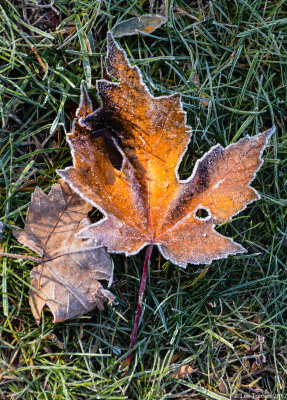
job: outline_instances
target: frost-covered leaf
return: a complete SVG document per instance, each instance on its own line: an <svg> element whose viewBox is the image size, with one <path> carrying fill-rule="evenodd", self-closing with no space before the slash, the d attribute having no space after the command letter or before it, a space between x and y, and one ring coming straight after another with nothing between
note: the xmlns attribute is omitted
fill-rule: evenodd
<svg viewBox="0 0 287 400"><path fill-rule="evenodd" d="M114 27L112 32L114 37L128 36L140 33L150 33L159 28L162 24L166 22L166 20L163 16L159 15L143 15L138 17L134 17L125 21L121 22Z"/></svg>
<svg viewBox="0 0 287 400"><path fill-rule="evenodd" d="M249 186L262 163L261 154L273 130L269 130L253 137L248 136L225 148L220 145L215 146L198 161L190 178L184 181L179 180L178 167L190 141L191 129L186 124L186 117L179 94L154 98L144 84L138 68L130 65L124 51L118 47L110 33L108 39L107 71L117 82L102 80L97 81L98 92L103 106L93 112L91 102L86 91L82 85L81 102L68 140L72 151L74 166L58 172L77 193L104 213L105 217L100 221L82 230L78 237L94 239L98 245L106 246L110 252L123 252L131 256L150 243L157 244L164 257L183 267L188 263L210 263L214 260L246 251L241 245L215 231L215 225L228 221L250 203L259 198L257 191ZM121 170L114 168L107 152L104 140L96 133L104 129L113 132L115 145L123 158Z"/></svg>
<svg viewBox="0 0 287 400"><path fill-rule="evenodd" d="M32 278L30 294L30 303L34 317L39 324L41 312L45 304L50 308L54 316L54 322L62 321L85 313L95 308L103 309L103 302L107 299L111 301L115 298L109 291L104 289L99 280L105 280L111 283L112 273L112 261L104 248L95 246L95 241L91 239L82 239L74 236L79 231L90 226L90 222L86 215L93 207L75 193L61 179L61 184L54 184L47 196L40 188L36 188L29 207L24 231L13 231L19 242L28 247L40 255L42 259L38 266L33 269L31 273Z"/></svg>

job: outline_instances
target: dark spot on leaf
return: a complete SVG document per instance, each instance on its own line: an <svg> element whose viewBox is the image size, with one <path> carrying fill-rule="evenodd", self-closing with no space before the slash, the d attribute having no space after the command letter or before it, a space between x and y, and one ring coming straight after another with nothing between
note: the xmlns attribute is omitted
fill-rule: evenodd
<svg viewBox="0 0 287 400"><path fill-rule="evenodd" d="M201 220L205 220L209 219L210 215L211 216L209 211L205 208L204 207L200 207L200 209L199 207L195 213L195 217Z"/></svg>

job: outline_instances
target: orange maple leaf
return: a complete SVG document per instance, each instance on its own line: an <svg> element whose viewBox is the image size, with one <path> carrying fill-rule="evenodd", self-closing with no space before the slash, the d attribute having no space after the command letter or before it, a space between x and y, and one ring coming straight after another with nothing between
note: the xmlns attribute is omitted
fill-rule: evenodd
<svg viewBox="0 0 287 400"><path fill-rule="evenodd" d="M193 174L186 180L179 180L178 168L190 140L191 130L186 124L186 115L183 110L179 94L154 98L143 82L139 69L128 62L125 52L118 47L110 33L108 39L107 71L110 77L118 81L99 80L96 85L103 105L93 113L91 100L82 84L81 100L73 126L68 138L72 153L74 166L58 172L61 177L81 196L103 212L105 218L81 231L78 237L94 239L99 246L106 246L110 252L123 252L127 255L135 254L147 244L157 244L164 257L183 267L188 263L210 263L215 259L224 258L231 254L241 253L246 251L241 245L215 231L214 226L228 221L250 203L259 198L259 194L250 185L262 163L261 154L274 128L253 137L248 136L225 148L220 145L214 146L196 163ZM122 157L122 165L119 171L111 163L103 137L98 137L101 131L111 132L111 140ZM208 214L205 218L199 216L202 209Z"/></svg>

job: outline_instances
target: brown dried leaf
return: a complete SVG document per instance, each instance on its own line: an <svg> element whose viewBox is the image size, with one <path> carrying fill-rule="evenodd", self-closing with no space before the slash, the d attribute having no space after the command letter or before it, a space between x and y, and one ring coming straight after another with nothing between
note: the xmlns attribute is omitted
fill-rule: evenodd
<svg viewBox="0 0 287 400"><path fill-rule="evenodd" d="M142 15L144 16L134 17L118 24L113 28L113 36L118 38L124 36L128 36L140 33L151 33L167 21L163 16L159 15Z"/></svg>
<svg viewBox="0 0 287 400"><path fill-rule="evenodd" d="M104 302L107 298L111 301L115 298L111 293L103 288L99 280L111 281L112 275L112 262L105 249L96 247L93 239L85 240L74 236L79 231L90 226L87 216L92 207L69 188L66 183L52 185L51 192L47 196L40 188L36 188L29 207L24 231L13 231L19 242L28 247L40 255L43 261L31 271L32 278L30 294L30 303L34 317L39 325L42 310L45 304L51 309L54 317L54 322L62 321L72 317L79 316L97 307L102 311Z"/></svg>
<svg viewBox="0 0 287 400"><path fill-rule="evenodd" d="M105 216L101 221L82 230L78 237L95 239L97 244L106 246L110 252L123 252L127 255L135 254L146 245L157 244L163 256L176 264L185 267L187 263L199 264L203 263L210 264L213 260L226 257L230 254L242 253L246 251L241 245L215 231L215 225L226 222L260 196L250 185L262 163L261 156L273 129L252 137L247 136L236 143L224 148L220 145L216 145L198 161L190 178L184 181L179 180L178 167L190 141L191 131L186 124L186 115L183 110L179 94L154 98L144 84L138 68L130 65L124 51L118 47L110 33L108 37L107 73L119 82L101 80L97 82L98 92L102 102L102 107L93 112L91 102L83 85L80 105L68 140L72 151L74 166L58 172L77 193L103 212ZM103 138L93 136L100 129L110 129L117 137L114 142L123 159L121 170L115 169L109 158Z"/></svg>
<svg viewBox="0 0 287 400"><path fill-rule="evenodd" d="M197 371L197 369L193 369L190 365L191 364L187 364L182 366L181 366L177 372L172 375L173 378L178 379L183 379L195 372Z"/></svg>

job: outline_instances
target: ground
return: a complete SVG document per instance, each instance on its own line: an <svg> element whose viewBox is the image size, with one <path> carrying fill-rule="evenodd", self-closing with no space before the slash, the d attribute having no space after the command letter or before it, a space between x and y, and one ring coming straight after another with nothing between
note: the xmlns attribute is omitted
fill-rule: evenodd
<svg viewBox="0 0 287 400"><path fill-rule="evenodd" d="M132 328L145 252L129 258L119 255L113 256L115 266L113 290L118 303L107 307L104 312L92 312L80 318L53 325L48 309L44 313L40 327L35 324L28 302L30 272L34 265L32 261L1 258L2 275L0 329L0 398L18 400L47 399L194 399L286 398L286 323L287 273L286 202L287 38L287 9L285 0L219 1L135 1L81 0L37 1L3 0L0 6L0 115L2 127L0 131L0 197L1 251L33 255L28 249L18 244L12 233L14 227L23 228L32 193L37 185L47 192L59 178L55 170L71 165L71 156L65 137L70 128L79 99L79 90L81 79L91 84L90 94L97 104L96 80L101 77L101 57L106 51L106 33L120 21L148 13L159 13L166 17L167 23L151 34L125 37L117 40L133 63L141 68L145 82L155 96L179 92L194 134L180 168L180 177L189 177L196 160L217 143L225 146L247 135L254 135L275 125L276 130L264 155L265 162L253 184L261 195L261 199L236 216L232 222L217 228L219 232L233 238L247 249L248 253L213 262L210 266L189 266L184 270L163 259L157 250L153 252L134 358L125 374L120 367L126 356ZM95 220L99 214L95 210L90 217Z"/></svg>

